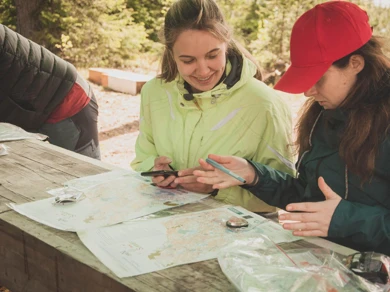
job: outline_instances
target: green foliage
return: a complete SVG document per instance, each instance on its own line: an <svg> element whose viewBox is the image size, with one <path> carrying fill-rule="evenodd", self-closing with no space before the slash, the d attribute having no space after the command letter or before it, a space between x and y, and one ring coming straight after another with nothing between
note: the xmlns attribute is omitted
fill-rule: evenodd
<svg viewBox="0 0 390 292"><path fill-rule="evenodd" d="M244 18L238 23L238 27L242 35L242 36L246 41L246 43L256 40L257 38L258 33L260 25L260 15L259 11L260 5L258 4L258 0L253 0L249 7L249 11L246 14L245 18Z"/></svg>
<svg viewBox="0 0 390 292"><path fill-rule="evenodd" d="M44 5L37 7L39 28L34 35L34 40L78 66L130 67L133 69L137 67L147 67L158 62L162 47L158 42L158 34L163 23L165 14L174 0L43 0ZM289 63L289 42L292 26L300 15L317 4L326 1L314 0L216 0L233 30L235 38L249 49L265 70L273 70L275 62L279 59ZM375 6L372 0L352 0L368 12L375 34L390 37L390 8L386 8ZM16 18L17 12L13 0L0 0L0 22L16 30Z"/></svg>
<svg viewBox="0 0 390 292"><path fill-rule="evenodd" d="M118 67L127 67L134 63L133 61L143 52L156 50L156 45L148 39L145 27L140 24L134 23L132 16L132 10L127 8L125 0L85 0L83 1L69 0L67 1L62 1L62 8L66 13L61 18L61 33L58 39L53 39L56 47L59 51L60 56L78 66L86 67L91 66Z"/></svg>
<svg viewBox="0 0 390 292"><path fill-rule="evenodd" d="M34 33L34 41L45 47L49 50L57 54L60 54L57 44L61 42L61 36L66 27L62 20L67 14L61 1L57 0L51 0L49 4L44 6L39 15L39 25L41 29Z"/></svg>
<svg viewBox="0 0 390 292"><path fill-rule="evenodd" d="M16 8L13 0L0 0L0 23L1 23L14 30L16 30Z"/></svg>
<svg viewBox="0 0 390 292"><path fill-rule="evenodd" d="M142 24L145 28L149 39L155 42L159 41L158 34L164 21L164 17L171 4L175 1L173 0L155 0L151 1L137 0L127 0L127 8L131 9L133 18L135 23Z"/></svg>
<svg viewBox="0 0 390 292"><path fill-rule="evenodd" d="M272 70L274 65L277 60L281 60L287 62L289 61L289 43L292 27L297 18L307 10L314 6L322 1L276 0L265 0L258 8L258 13L260 17L260 24L257 33L257 38L252 41L248 44L248 48L263 67L267 70Z"/></svg>
<svg viewBox="0 0 390 292"><path fill-rule="evenodd" d="M91 2L87 12L84 6L75 6L68 3L66 8L69 16L62 18L67 28L62 39L67 41L62 41L60 45L63 56L67 59L80 66L86 66L91 65L96 66L119 67L125 67L128 60L136 58L143 48L148 42L146 30L142 25L133 23L131 12L128 8L127 10L125 1L103 0L96 0Z"/></svg>
<svg viewBox="0 0 390 292"><path fill-rule="evenodd" d="M374 5L372 1L362 0L353 1L368 12L367 13L370 17L369 21L373 28L373 34L379 36L384 37L387 42L387 46L385 46L385 53L390 57L390 42L389 44L390 36L390 21L389 23L390 15L390 8L385 8L378 6Z"/></svg>

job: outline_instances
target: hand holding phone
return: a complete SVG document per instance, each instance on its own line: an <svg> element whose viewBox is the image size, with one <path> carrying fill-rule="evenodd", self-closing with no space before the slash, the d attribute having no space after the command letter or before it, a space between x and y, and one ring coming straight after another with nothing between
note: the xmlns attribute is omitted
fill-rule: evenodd
<svg viewBox="0 0 390 292"><path fill-rule="evenodd" d="M178 175L178 171L170 170L155 170L157 171L153 171L141 172L141 176L164 176L162 177L166 178L173 175L177 177Z"/></svg>

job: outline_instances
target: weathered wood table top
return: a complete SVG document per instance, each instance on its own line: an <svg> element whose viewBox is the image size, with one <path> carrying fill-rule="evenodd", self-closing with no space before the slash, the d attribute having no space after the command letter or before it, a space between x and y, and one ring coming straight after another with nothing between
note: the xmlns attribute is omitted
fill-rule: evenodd
<svg viewBox="0 0 390 292"><path fill-rule="evenodd" d="M32 140L24 140L3 143L9 147L9 154L5 156L0 156L0 283L8 288L13 292L24 291L33 292L74 291L87 292L112 291L116 292L129 291L236 291L224 275L215 259L201 262L174 267L156 272L128 278L118 278L95 257L81 242L75 233L60 231L33 221L8 208L5 203L24 203L49 197L47 190L59 187L66 181L80 177L102 173L116 168L116 167L63 149L44 142ZM215 200L209 199L204 203L198 203L181 207L196 210L207 209L218 205ZM315 244L326 245L330 243L323 240L317 240Z"/></svg>
<svg viewBox="0 0 390 292"><path fill-rule="evenodd" d="M61 187L64 182L75 178L102 173L117 168L115 167L62 149L43 142L30 140L3 143L10 147L8 156L0 156L0 282L13 292L24 291L33 292L74 291L113 292L130 291L236 291L223 274L216 260L212 260L170 268L165 270L133 277L123 278L118 278L95 257L81 242L75 233L60 231L33 221L9 209L5 204L13 202L18 204L50 197L45 191L54 188ZM199 204L192 204L195 209L208 209L207 205Z"/></svg>

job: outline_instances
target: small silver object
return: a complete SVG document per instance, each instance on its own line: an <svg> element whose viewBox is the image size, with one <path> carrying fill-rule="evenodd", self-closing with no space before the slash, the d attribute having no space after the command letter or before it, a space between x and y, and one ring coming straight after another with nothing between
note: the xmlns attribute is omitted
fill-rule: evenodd
<svg viewBox="0 0 390 292"><path fill-rule="evenodd" d="M71 203L79 201L82 197L83 196L83 192L73 192L71 193L66 193L59 195L54 198L54 204L60 204Z"/></svg>
<svg viewBox="0 0 390 292"><path fill-rule="evenodd" d="M226 225L231 228L237 228L248 227L249 225L248 221L242 218L237 217L233 216L228 220L226 221Z"/></svg>

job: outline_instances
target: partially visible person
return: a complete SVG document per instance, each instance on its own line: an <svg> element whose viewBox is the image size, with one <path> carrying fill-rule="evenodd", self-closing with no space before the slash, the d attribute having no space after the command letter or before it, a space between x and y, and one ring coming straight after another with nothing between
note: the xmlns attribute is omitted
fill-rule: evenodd
<svg viewBox="0 0 390 292"><path fill-rule="evenodd" d="M41 46L0 24L0 121L13 124L31 132L37 132L47 135L50 143L61 147L93 158L100 159L97 122L98 116L98 106L90 85L80 76L73 65L65 61Z"/></svg>
<svg viewBox="0 0 390 292"><path fill-rule="evenodd" d="M188 190L207 194L212 191L210 186L196 182L196 177L191 173L199 166L198 162L199 158L206 158L208 153L214 152L226 155L237 155L264 163L282 171L292 174L295 168L291 163L292 155L288 146L292 128L290 110L277 93L260 81L261 73L249 53L231 38L231 33L217 4L212 0L177 0L166 14L163 31L163 38L165 49L163 54L161 75L145 84L141 92L141 104L140 133L136 143L136 156L131 165L137 171L172 169L179 170L179 178L172 176L165 178L161 176L153 178L153 182L162 187L181 187ZM247 191L237 187L213 192L215 198L229 204L239 205L256 212L271 212L276 209L266 204Z"/></svg>
<svg viewBox="0 0 390 292"><path fill-rule="evenodd" d="M292 93L303 92L309 98L297 126L297 143L299 154L297 165L298 176L294 177L263 164L237 157L210 155L210 157L244 178L250 183L242 186L267 203L294 212L279 216L284 220L293 220L299 223L284 223L284 229L292 230L295 236L321 236L335 242L360 251L376 251L390 256L390 62L383 52L380 40L373 35L366 12L353 3L341 1L333 1L317 5L299 18L293 27L290 50L292 64L276 86L277 89ZM198 170L193 173L199 176L198 182L212 184L214 188L224 188L239 185L240 182L213 168L202 160L201 164L207 171Z"/></svg>

